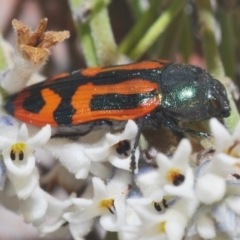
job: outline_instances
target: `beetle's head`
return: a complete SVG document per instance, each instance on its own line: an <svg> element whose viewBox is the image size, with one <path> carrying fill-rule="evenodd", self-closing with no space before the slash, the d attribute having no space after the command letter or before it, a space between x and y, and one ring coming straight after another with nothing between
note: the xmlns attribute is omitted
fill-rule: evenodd
<svg viewBox="0 0 240 240"><path fill-rule="evenodd" d="M210 82L207 95L208 101L208 112L210 117L215 116L221 118L228 117L230 114L231 108L230 110L229 102L227 96L227 94L225 88L221 82L215 79L211 79Z"/></svg>

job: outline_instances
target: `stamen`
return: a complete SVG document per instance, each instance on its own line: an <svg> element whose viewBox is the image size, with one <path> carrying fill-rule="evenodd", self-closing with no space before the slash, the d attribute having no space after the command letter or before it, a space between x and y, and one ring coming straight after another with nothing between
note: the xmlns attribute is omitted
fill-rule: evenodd
<svg viewBox="0 0 240 240"><path fill-rule="evenodd" d="M10 153L10 158L14 161L16 157L15 152L16 151L11 150Z"/></svg>
<svg viewBox="0 0 240 240"><path fill-rule="evenodd" d="M125 141L119 141L116 145L116 150L118 154L122 155L122 154L127 157L128 155L129 157L129 153L126 152L130 150L130 143L128 141L124 140Z"/></svg>
<svg viewBox="0 0 240 240"><path fill-rule="evenodd" d="M13 144L10 150L10 157L13 161L16 160L16 155L18 155L20 161L22 161L24 158L24 151L26 148L26 144L22 142L17 142L19 143L15 143L14 146Z"/></svg>
<svg viewBox="0 0 240 240"><path fill-rule="evenodd" d="M165 229L166 222L164 221L162 222L160 222L158 226L158 229L160 233L165 233L166 232Z"/></svg>
<svg viewBox="0 0 240 240"><path fill-rule="evenodd" d="M184 182L185 178L186 177L182 174L181 173L179 169L175 168L176 169L172 169L167 172L167 180L173 183L173 185L178 186Z"/></svg>
<svg viewBox="0 0 240 240"><path fill-rule="evenodd" d="M160 212L162 211L162 209L160 205L160 203L156 202L154 202L154 206L157 211Z"/></svg>
<svg viewBox="0 0 240 240"><path fill-rule="evenodd" d="M24 154L22 150L20 150L19 153L19 159L21 162L24 158Z"/></svg>
<svg viewBox="0 0 240 240"><path fill-rule="evenodd" d="M115 199L108 199L100 201L99 206L99 207L103 208L107 208L113 215L115 211L114 200Z"/></svg>
<svg viewBox="0 0 240 240"><path fill-rule="evenodd" d="M235 148L240 142L238 141L234 141L234 144L228 148L227 149L226 148L224 152L229 155L233 157L239 157L239 155L235 149Z"/></svg>

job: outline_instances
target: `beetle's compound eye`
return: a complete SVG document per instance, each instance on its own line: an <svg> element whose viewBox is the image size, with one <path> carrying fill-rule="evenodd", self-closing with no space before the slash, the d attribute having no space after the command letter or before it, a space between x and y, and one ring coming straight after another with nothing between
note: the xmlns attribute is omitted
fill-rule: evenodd
<svg viewBox="0 0 240 240"><path fill-rule="evenodd" d="M213 79L214 83L210 88L208 92L208 98L209 110L209 114L212 116L220 117L220 118L224 117L228 117L230 114L230 109L231 111L229 104L226 91L222 83L217 80Z"/></svg>
<svg viewBox="0 0 240 240"><path fill-rule="evenodd" d="M210 108L212 111L213 112L217 112L215 113L219 112L220 114L221 109L221 105L217 97L212 94L209 94L208 96L208 100Z"/></svg>

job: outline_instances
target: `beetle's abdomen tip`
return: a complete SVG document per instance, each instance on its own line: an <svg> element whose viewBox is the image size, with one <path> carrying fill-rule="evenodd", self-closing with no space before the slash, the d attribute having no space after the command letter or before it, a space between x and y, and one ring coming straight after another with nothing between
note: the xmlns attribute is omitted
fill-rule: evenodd
<svg viewBox="0 0 240 240"><path fill-rule="evenodd" d="M14 116L14 106L13 101L14 103L13 99L14 101L14 97L9 97L6 102L4 106L4 108L10 115Z"/></svg>

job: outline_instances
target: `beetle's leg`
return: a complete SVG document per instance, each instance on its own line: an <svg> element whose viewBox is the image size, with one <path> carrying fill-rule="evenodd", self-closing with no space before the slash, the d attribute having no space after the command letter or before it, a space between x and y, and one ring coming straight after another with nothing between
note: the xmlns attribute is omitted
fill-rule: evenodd
<svg viewBox="0 0 240 240"><path fill-rule="evenodd" d="M136 168L136 160L135 155L136 149L138 146L141 134L145 123L146 117L142 117L144 118L141 118L139 123L138 130L135 140L133 147L131 151L131 158L130 169L132 173L133 175Z"/></svg>
<svg viewBox="0 0 240 240"><path fill-rule="evenodd" d="M188 128L181 128L171 119L165 119L163 122L163 124L164 126L169 128L175 131L181 132L183 133L187 133L198 136L203 137L208 137L212 135L209 133L196 131Z"/></svg>

